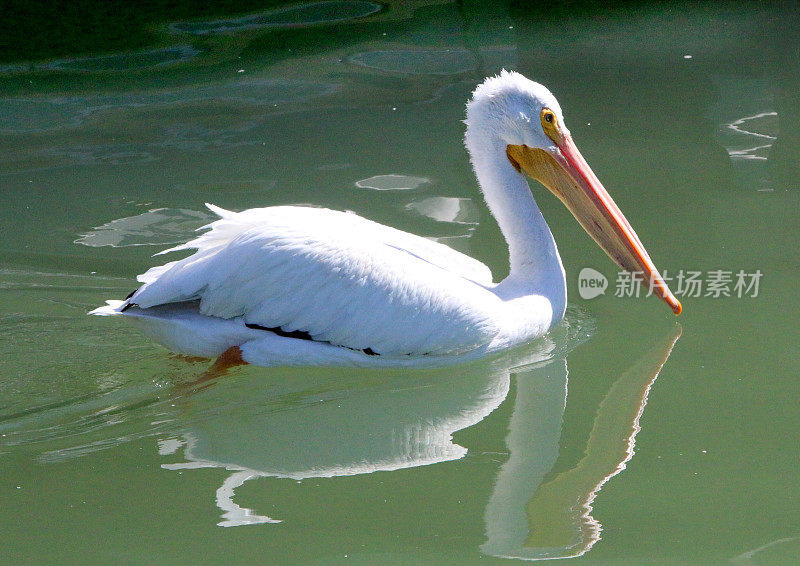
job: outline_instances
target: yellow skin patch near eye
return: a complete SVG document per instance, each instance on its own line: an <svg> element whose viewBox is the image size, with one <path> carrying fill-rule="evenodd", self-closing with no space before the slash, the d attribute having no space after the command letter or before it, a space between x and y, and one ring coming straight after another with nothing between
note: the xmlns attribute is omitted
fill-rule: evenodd
<svg viewBox="0 0 800 566"><path fill-rule="evenodd" d="M554 112L548 108L543 108L540 113L540 119L543 130L548 137L557 145L562 143L564 138L559 126L557 118ZM520 161L521 155L518 150L523 147L530 149L526 146L515 146L509 145L506 150L507 158L518 172L522 172ZM547 161L546 156L539 156L543 162ZM542 150L538 150L542 153L547 153ZM552 157L549 159L552 161Z"/></svg>
<svg viewBox="0 0 800 566"><path fill-rule="evenodd" d="M563 139L558 122L557 118L554 112L548 108L543 108L540 113L540 119L543 130L548 137L556 143L560 143Z"/></svg>

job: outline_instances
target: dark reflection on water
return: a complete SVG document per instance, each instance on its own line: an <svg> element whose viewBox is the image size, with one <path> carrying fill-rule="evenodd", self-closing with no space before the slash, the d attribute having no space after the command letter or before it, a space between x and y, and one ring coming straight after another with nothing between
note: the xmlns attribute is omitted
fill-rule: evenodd
<svg viewBox="0 0 800 566"><path fill-rule="evenodd" d="M359 1L342 1L329 0L310 2L274 9L264 13L249 15L233 18L205 21L181 22L170 23L169 28L173 33L186 33L196 35L202 35L237 32L256 29L273 28L289 28L338 23L372 15L382 10L382 5L373 2Z"/></svg>
<svg viewBox="0 0 800 566"><path fill-rule="evenodd" d="M141 51L117 55L110 55L59 60L32 68L38 70L69 70L92 71L123 71L141 68L151 68L178 63L195 57L200 52L190 46L178 46L167 48Z"/></svg>
<svg viewBox="0 0 800 566"><path fill-rule="evenodd" d="M143 5L123 0L112 0L105 2L43 0L33 3L22 0L6 0L3 4L3 32L0 36L0 61L17 61L101 52L118 51L143 48L157 42L158 37L154 30L160 24L178 19L207 17L258 10L283 3L275 0L229 0L219 3L201 3L179 0L155 0Z"/></svg>

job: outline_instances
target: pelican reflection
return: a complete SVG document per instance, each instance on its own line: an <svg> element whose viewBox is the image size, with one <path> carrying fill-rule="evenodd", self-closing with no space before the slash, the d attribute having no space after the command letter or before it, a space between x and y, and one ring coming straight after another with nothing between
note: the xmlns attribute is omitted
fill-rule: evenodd
<svg viewBox="0 0 800 566"><path fill-rule="evenodd" d="M633 444L650 388L681 332L677 331L623 372L600 404L586 446L585 456L571 469L549 477L558 459L568 390L567 354L587 336L586 327L573 328L498 358L461 366L410 372L397 371L375 374L360 370L332 370L323 378L287 377L293 370L276 370L265 390L264 376L237 375L232 411L214 412L214 388L187 398L180 409L185 428L180 437L162 440L160 453L167 456L183 448L184 462L162 464L165 469L223 468L231 472L216 492L216 504L223 513L218 524L225 527L280 522L280 512L269 516L258 510L259 505L237 502L236 489L251 479L268 477L298 480L365 474L436 464L465 457L469 449L453 441L456 432L479 423L507 399L513 404L506 442L510 456L500 469L485 511L486 542L480 548L484 554L509 558L538 559L582 555L599 539L600 525L591 515L591 503L607 479L622 471L633 454Z"/></svg>
<svg viewBox="0 0 800 566"><path fill-rule="evenodd" d="M634 453L635 438L640 429L639 423L651 388L681 334L680 327L631 364L613 384L599 406L581 459L575 466L543 482L543 478L553 467L558 456L561 420L566 402L567 360L554 360L548 364L551 375L543 375L541 371L527 370L517 374L517 395L506 441L511 456L501 469L485 513L487 540L481 548L484 553L505 558L544 559L576 557L585 554L600 538L601 524L591 515L592 503L605 483L623 470ZM556 375L563 375L564 390L560 405L547 380Z"/></svg>

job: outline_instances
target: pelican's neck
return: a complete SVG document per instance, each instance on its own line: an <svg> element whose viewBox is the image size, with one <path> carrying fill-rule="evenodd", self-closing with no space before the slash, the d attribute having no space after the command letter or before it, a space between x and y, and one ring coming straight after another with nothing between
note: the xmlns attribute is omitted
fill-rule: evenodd
<svg viewBox="0 0 800 566"><path fill-rule="evenodd" d="M468 147L475 172L488 207L496 219L508 245L510 266L509 277L499 285L510 291L544 295L550 300L555 312L562 312L566 304L566 284L564 271L555 241L523 175L516 171L507 158L504 144L499 140L488 147L472 147L468 140Z"/></svg>

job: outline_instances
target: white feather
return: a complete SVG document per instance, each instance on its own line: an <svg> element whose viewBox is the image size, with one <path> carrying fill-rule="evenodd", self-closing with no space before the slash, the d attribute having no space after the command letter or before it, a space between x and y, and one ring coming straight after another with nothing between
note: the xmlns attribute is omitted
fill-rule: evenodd
<svg viewBox="0 0 800 566"><path fill-rule="evenodd" d="M370 349L384 355L459 353L487 342L492 337L491 311L502 303L487 287L493 285L487 267L446 246L372 222L355 215L324 209L297 207L277 207L248 210L238 214L225 211L222 219L211 224L209 232L179 248L197 250L191 257L152 269L139 278L145 283L129 300L141 308L200 299L199 312L204 315L224 319L240 317L247 323L286 331L303 330L315 340L355 349Z"/></svg>

